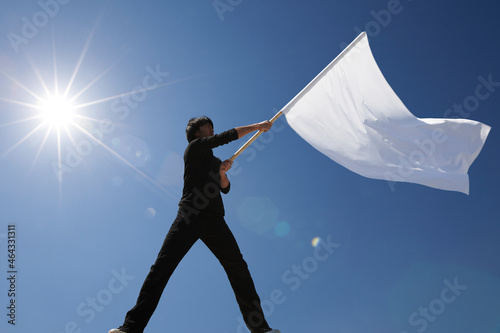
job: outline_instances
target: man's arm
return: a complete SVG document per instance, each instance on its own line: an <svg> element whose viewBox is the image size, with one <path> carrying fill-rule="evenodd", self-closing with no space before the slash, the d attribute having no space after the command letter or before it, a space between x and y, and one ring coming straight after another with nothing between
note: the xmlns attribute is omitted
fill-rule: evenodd
<svg viewBox="0 0 500 333"><path fill-rule="evenodd" d="M234 161L226 160L221 163L220 169L219 167L220 179L220 186L222 190L223 194L229 192L229 188L230 183L226 173L231 167Z"/></svg>
<svg viewBox="0 0 500 333"><path fill-rule="evenodd" d="M246 135L252 132L261 130L265 132L266 132L272 127L273 123L267 120L262 122L251 125L246 126L238 127L235 128L238 134L238 138L241 138Z"/></svg>
<svg viewBox="0 0 500 333"><path fill-rule="evenodd" d="M235 129L238 135L238 139L252 132L261 130L266 132L272 127L273 123L267 120L262 122L250 125L245 126L237 127ZM227 193L229 190L230 183L226 173L231 167L234 162L230 160L226 160L221 163L219 170L220 176L220 186L223 193Z"/></svg>

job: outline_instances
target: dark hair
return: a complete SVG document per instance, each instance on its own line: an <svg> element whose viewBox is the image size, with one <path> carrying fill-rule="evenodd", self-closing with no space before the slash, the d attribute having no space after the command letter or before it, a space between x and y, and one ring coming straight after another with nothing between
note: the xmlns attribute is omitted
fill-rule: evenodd
<svg viewBox="0 0 500 333"><path fill-rule="evenodd" d="M186 129L186 135L188 142L190 142L195 139L196 139L196 135L195 134L200 128L202 126L208 123L209 124L213 127L213 123L211 119L205 116L195 118L191 118L188 122Z"/></svg>

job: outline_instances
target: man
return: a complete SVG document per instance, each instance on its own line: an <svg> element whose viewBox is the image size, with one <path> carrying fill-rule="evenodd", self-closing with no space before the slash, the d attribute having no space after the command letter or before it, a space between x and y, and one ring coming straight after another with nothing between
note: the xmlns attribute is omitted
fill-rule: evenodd
<svg viewBox="0 0 500 333"><path fill-rule="evenodd" d="M256 130L268 131L273 124L268 121L236 128L214 135L213 123L208 117L190 118L186 130L188 145L184 154L184 186L177 216L167 234L157 258L143 284L136 304L127 314L123 325L117 329L113 329L108 333L142 333L157 306L163 291L171 275L183 257L197 240L201 239L222 264L230 282L245 323L252 333L280 333L280 331L271 329L265 319L258 295L246 263L235 240L224 219L224 208L220 192L227 194L231 188L226 172L230 169L233 162L229 160L222 161L213 155L212 149L240 138Z"/></svg>

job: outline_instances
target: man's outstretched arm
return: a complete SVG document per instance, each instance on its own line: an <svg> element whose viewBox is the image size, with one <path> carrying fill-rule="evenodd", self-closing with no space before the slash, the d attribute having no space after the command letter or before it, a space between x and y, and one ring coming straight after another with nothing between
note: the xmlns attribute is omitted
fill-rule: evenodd
<svg viewBox="0 0 500 333"><path fill-rule="evenodd" d="M252 132L261 130L265 132L266 132L272 127L273 123L267 120L262 122L246 126L237 127L235 128L238 134L238 138L241 138L246 135Z"/></svg>

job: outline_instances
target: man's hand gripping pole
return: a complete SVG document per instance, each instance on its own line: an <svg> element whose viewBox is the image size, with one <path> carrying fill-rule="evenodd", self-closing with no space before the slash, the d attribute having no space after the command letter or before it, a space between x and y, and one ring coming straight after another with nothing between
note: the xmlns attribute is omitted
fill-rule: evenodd
<svg viewBox="0 0 500 333"><path fill-rule="evenodd" d="M239 148L229 160L232 161L237 157L254 141L265 131L260 130L252 136L246 143ZM270 120L271 124L272 123L280 117L283 113L284 112L280 111L272 118Z"/></svg>

